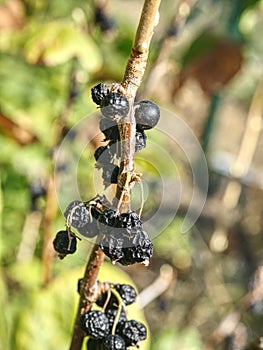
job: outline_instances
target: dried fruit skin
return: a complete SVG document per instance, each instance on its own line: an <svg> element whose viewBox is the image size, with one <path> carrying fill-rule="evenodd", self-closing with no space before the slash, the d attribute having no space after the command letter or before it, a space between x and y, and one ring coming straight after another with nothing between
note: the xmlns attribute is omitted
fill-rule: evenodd
<svg viewBox="0 0 263 350"><path fill-rule="evenodd" d="M90 311L81 315L80 321L80 325L83 331L89 336L95 339L102 339L106 337L109 333L109 324L108 319L104 313L100 311L94 310L95 311Z"/></svg>
<svg viewBox="0 0 263 350"><path fill-rule="evenodd" d="M87 208L84 203L78 200L71 202L67 207L64 213L65 218L70 221L70 225L77 229L80 229L90 222L90 217L89 212Z"/></svg>
<svg viewBox="0 0 263 350"><path fill-rule="evenodd" d="M109 335L105 340L103 343L104 349L107 350L126 350L126 345L124 340L121 336L117 335Z"/></svg>
<svg viewBox="0 0 263 350"><path fill-rule="evenodd" d="M129 103L126 97L123 95L119 93L115 92L112 92L106 96L101 102L101 111L104 117L108 118L112 120L116 120L120 119L117 117L122 117L128 114L129 108Z"/></svg>
<svg viewBox="0 0 263 350"><path fill-rule="evenodd" d="M101 103L102 99L106 97L109 93L109 91L105 84L101 83L99 83L99 84L95 86L91 89L91 93L93 102L97 104L97 105L101 105Z"/></svg>
<svg viewBox="0 0 263 350"><path fill-rule="evenodd" d="M118 331L118 333L124 340L127 346L135 346L141 341L147 338L147 331L145 326L141 323L135 320L128 320L130 321L126 321Z"/></svg>

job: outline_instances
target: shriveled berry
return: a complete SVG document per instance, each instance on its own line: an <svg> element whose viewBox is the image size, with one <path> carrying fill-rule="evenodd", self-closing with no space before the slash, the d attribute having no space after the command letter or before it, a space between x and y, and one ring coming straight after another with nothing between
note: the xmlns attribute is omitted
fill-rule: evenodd
<svg viewBox="0 0 263 350"><path fill-rule="evenodd" d="M103 98L105 98L109 93L109 91L106 85L102 83L99 83L99 84L95 86L91 89L91 93L93 102L94 102L98 105L100 105Z"/></svg>
<svg viewBox="0 0 263 350"><path fill-rule="evenodd" d="M115 322L118 311L118 306L116 298L113 297L114 300L116 300L115 302L111 302L107 308L106 307L105 313L109 321L110 330L111 330L114 323ZM126 314L124 309L122 306L121 310L120 315L117 321L117 323L118 327L125 323L127 320Z"/></svg>
<svg viewBox="0 0 263 350"><path fill-rule="evenodd" d="M96 310L92 311L90 311L81 315L80 322L81 329L88 335L93 338L96 339L102 339L106 337L109 333L109 324L108 319L104 313L104 312Z"/></svg>
<svg viewBox="0 0 263 350"><path fill-rule="evenodd" d="M117 92L112 92L104 98L101 102L101 109L103 116L112 120L119 120L121 116L122 117L128 114L129 108L129 103L126 97L123 95Z"/></svg>
<svg viewBox="0 0 263 350"><path fill-rule="evenodd" d="M145 326L141 323L135 320L130 320L128 321L127 321L119 328L118 333L124 340L127 346L135 346L141 341L147 338L147 331Z"/></svg>
<svg viewBox="0 0 263 350"><path fill-rule="evenodd" d="M117 184L117 181L119 172L119 168L118 166L111 163L109 163L104 165L102 173L103 182L105 187L109 186L111 184Z"/></svg>
<svg viewBox="0 0 263 350"><path fill-rule="evenodd" d="M64 215L67 220L69 219L70 225L77 229L80 229L90 222L90 217L88 209L82 201L77 200L72 202L71 202L66 209L64 213Z"/></svg>
<svg viewBox="0 0 263 350"><path fill-rule="evenodd" d="M116 227L123 228L127 228L129 229L135 227L142 227L142 223L139 216L135 211L132 211L128 213L122 213L117 216L116 215L115 225Z"/></svg>
<svg viewBox="0 0 263 350"><path fill-rule="evenodd" d="M111 150L109 147L105 146L99 146L101 147L97 148L94 154L94 157L97 162L96 166L99 168L103 166L105 164L107 164L111 162L113 158L114 154L112 154Z"/></svg>
<svg viewBox="0 0 263 350"><path fill-rule="evenodd" d="M105 350L126 350L126 345L124 340L121 336L117 335L110 335L104 340L103 345Z"/></svg>
<svg viewBox="0 0 263 350"><path fill-rule="evenodd" d="M136 300L137 294L135 290L131 285L125 284L117 284L115 287L115 288L119 294L125 304L125 305L129 305L135 302Z"/></svg>
<svg viewBox="0 0 263 350"><path fill-rule="evenodd" d="M148 263L153 254L153 245L146 232L143 231L139 228L138 228L134 230L132 238L129 241L129 246L124 247L122 251L124 256L120 259L117 261L123 265L130 265L136 263Z"/></svg>
<svg viewBox="0 0 263 350"><path fill-rule="evenodd" d="M100 120L99 126L101 131L103 132L105 136L105 140L110 140L115 141L120 140L120 136L118 128L118 125L113 121L107 118L102 117Z"/></svg>
<svg viewBox="0 0 263 350"><path fill-rule="evenodd" d="M101 241L99 245L100 247L107 256L113 261L117 261L123 258L124 256L124 238L119 237L119 238L114 234L107 234Z"/></svg>
<svg viewBox="0 0 263 350"><path fill-rule="evenodd" d="M150 129L156 126L160 118L160 110L158 106L153 102L148 100L144 100L135 104L135 109L134 107L135 113L135 117L138 129L142 129L147 130L145 129Z"/></svg>
<svg viewBox="0 0 263 350"><path fill-rule="evenodd" d="M63 230L57 233L55 238L53 241L53 245L56 252L63 255L72 254L76 251L77 245L77 241L75 235L71 234L70 233L70 238L68 232L69 231Z"/></svg>
<svg viewBox="0 0 263 350"><path fill-rule="evenodd" d="M141 150L146 147L146 140L147 138L145 132L142 130L136 130L136 134L135 137L136 141L135 146L135 152L139 152Z"/></svg>

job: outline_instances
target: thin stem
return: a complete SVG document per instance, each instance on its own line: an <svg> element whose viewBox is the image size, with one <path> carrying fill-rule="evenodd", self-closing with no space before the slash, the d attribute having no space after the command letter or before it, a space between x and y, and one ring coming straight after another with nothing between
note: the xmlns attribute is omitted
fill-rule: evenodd
<svg viewBox="0 0 263 350"><path fill-rule="evenodd" d="M75 321L73 333L70 348L70 350L80 350L85 336L85 333L81 330L80 325L80 318L82 314L89 311L93 303L97 297L96 284L99 271L102 264L104 260L104 254L98 245L94 245L93 249L90 255L89 261L88 261L82 282L82 287L81 287L79 303L77 315Z"/></svg>

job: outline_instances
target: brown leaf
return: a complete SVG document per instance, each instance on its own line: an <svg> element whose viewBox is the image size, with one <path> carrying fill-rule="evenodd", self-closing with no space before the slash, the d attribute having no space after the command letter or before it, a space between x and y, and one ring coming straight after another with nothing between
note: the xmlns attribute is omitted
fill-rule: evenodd
<svg viewBox="0 0 263 350"><path fill-rule="evenodd" d="M218 40L212 48L202 56L191 62L182 72L180 78L180 87L188 78L194 78L199 82L204 92L210 95L221 89L224 85L228 83L241 68L243 57L242 58L241 45L238 43L225 38Z"/></svg>
<svg viewBox="0 0 263 350"><path fill-rule="evenodd" d="M14 140L19 144L23 146L29 144L30 144L38 140L38 138L31 131L20 125L11 120L7 117L2 114L0 114L0 130L1 130L9 137Z"/></svg>

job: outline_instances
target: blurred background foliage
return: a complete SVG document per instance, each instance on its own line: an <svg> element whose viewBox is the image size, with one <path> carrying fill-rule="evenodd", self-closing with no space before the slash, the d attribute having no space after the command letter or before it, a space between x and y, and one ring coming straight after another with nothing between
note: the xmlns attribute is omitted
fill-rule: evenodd
<svg viewBox="0 0 263 350"><path fill-rule="evenodd" d="M184 120L199 140L207 156L210 181L207 200L201 216L187 234L180 234L180 228L191 199L192 184L191 169L179 147L155 130L149 132L148 139L174 155L177 168L176 175L169 164L152 146L140 152L149 162L143 161L138 153L137 169L143 173L146 197L144 217L149 219L160 205L160 181L173 182L181 181L183 190L177 215L165 230L154 240L155 254L150 267L134 266L123 268L105 263L101 276L102 280L134 283L140 292L143 311L137 306L130 311L130 315L148 320L151 336L147 342L143 342L142 350L198 350L204 349L235 350L262 349L263 299L263 203L262 160L263 43L261 36L263 29L263 2L258 0L188 0L182 1L166 0L161 3L160 22L153 40L146 74L137 99L152 99ZM92 242L81 241L76 255L59 262L52 249L52 238L65 224L57 200L53 179L54 166L58 173L74 171L69 164L55 164L56 152L66 133L76 154L83 143L88 145L83 151L77 168L79 192L87 200L103 189L98 170L94 171L93 151L101 143L102 135L91 138L98 131L98 113L90 98L90 88L100 81L121 82L131 48L142 5L142 0L66 0L0 0L0 59L0 151L1 182L0 191L0 251L1 265L0 288L0 349L64 349L68 347L77 300L77 281L81 276ZM93 117L85 128L77 128L67 134L82 118L93 113ZM139 191L135 188L134 205L139 205Z"/></svg>

